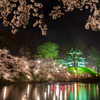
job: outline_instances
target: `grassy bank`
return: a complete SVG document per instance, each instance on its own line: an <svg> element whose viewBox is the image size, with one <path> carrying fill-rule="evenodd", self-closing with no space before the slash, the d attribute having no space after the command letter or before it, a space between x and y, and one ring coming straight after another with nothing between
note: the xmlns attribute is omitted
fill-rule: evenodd
<svg viewBox="0 0 100 100"><path fill-rule="evenodd" d="M84 74L88 73L89 74L93 77L95 77L98 73L89 68L81 67L76 67L77 69L77 74ZM75 68L75 67L68 67L68 69L72 74L76 73L74 72Z"/></svg>

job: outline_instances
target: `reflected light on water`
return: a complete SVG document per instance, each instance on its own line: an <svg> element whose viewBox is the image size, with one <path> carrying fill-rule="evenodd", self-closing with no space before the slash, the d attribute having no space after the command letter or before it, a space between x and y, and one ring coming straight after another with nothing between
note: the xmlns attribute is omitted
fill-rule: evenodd
<svg viewBox="0 0 100 100"><path fill-rule="evenodd" d="M67 88L68 90L68 94L70 94L70 86L69 84Z"/></svg>
<svg viewBox="0 0 100 100"><path fill-rule="evenodd" d="M55 93L53 96L53 100L57 100L55 98Z"/></svg>
<svg viewBox="0 0 100 100"><path fill-rule="evenodd" d="M47 93L45 92L44 91L44 96L45 100L46 100Z"/></svg>
<svg viewBox="0 0 100 100"><path fill-rule="evenodd" d="M5 100L6 99L7 87L5 85L4 90L4 91L3 100Z"/></svg>
<svg viewBox="0 0 100 100"><path fill-rule="evenodd" d="M27 100L29 96L29 89L30 87L28 83L27 89L23 96L22 95L22 100Z"/></svg>
<svg viewBox="0 0 100 100"><path fill-rule="evenodd" d="M40 100L40 96L38 94L37 99L38 100Z"/></svg>
<svg viewBox="0 0 100 100"><path fill-rule="evenodd" d="M65 97L64 95L65 99L66 100L67 100L67 96L66 85L65 87Z"/></svg>
<svg viewBox="0 0 100 100"><path fill-rule="evenodd" d="M60 92L60 100L62 100L62 89Z"/></svg>
<svg viewBox="0 0 100 100"><path fill-rule="evenodd" d="M90 92L90 82L89 84L89 94Z"/></svg>
<svg viewBox="0 0 100 100"><path fill-rule="evenodd" d="M56 86L56 92L57 100L59 99L59 82Z"/></svg>
<svg viewBox="0 0 100 100"><path fill-rule="evenodd" d="M48 84L48 98L49 96L50 90L50 86Z"/></svg>
<svg viewBox="0 0 100 100"><path fill-rule="evenodd" d="M73 92L73 84L72 86L72 94Z"/></svg>
<svg viewBox="0 0 100 100"><path fill-rule="evenodd" d="M1 87L0 94L0 100L100 100L100 91L99 93L100 86L99 84L95 84L91 83L87 84L81 83L55 83L51 85L50 82L48 85L42 84L34 84L36 85L31 84L23 85L24 88L19 88L21 87L20 85L16 85L6 86Z"/></svg>
<svg viewBox="0 0 100 100"><path fill-rule="evenodd" d="M77 84L74 84L75 88L75 100L77 100Z"/></svg>
<svg viewBox="0 0 100 100"><path fill-rule="evenodd" d="M99 88L97 84L97 97L99 97Z"/></svg>
<svg viewBox="0 0 100 100"><path fill-rule="evenodd" d="M28 83L27 92L27 97L29 97L29 90L30 88Z"/></svg>
<svg viewBox="0 0 100 100"><path fill-rule="evenodd" d="M26 95L24 95L22 99L23 100L27 100L26 97Z"/></svg>

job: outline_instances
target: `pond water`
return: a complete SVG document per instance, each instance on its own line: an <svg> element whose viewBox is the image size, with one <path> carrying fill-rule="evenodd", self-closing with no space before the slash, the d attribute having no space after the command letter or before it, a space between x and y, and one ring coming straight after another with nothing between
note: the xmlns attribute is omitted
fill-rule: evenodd
<svg viewBox="0 0 100 100"><path fill-rule="evenodd" d="M100 96L99 98L100 92L100 83L93 84L89 83L85 84L87 83L77 83L63 82L65 83L61 82L62 83L58 82L56 83L49 83L33 84L24 84L26 83L19 84L15 84L7 86L1 85L0 83L0 100L100 100Z"/></svg>

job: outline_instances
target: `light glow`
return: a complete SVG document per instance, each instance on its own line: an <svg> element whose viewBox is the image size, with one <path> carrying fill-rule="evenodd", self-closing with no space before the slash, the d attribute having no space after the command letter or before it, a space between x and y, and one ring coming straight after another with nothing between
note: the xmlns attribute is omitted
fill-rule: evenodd
<svg viewBox="0 0 100 100"><path fill-rule="evenodd" d="M76 73L76 70L73 71Z"/></svg>
<svg viewBox="0 0 100 100"><path fill-rule="evenodd" d="M59 67L62 67L62 65L59 65Z"/></svg>
<svg viewBox="0 0 100 100"><path fill-rule="evenodd" d="M9 74L5 74L4 77L4 78L8 78L9 76Z"/></svg>
<svg viewBox="0 0 100 100"><path fill-rule="evenodd" d="M40 63L42 61L39 60L36 62Z"/></svg>
<svg viewBox="0 0 100 100"><path fill-rule="evenodd" d="M38 73L38 70L36 70L36 73Z"/></svg>

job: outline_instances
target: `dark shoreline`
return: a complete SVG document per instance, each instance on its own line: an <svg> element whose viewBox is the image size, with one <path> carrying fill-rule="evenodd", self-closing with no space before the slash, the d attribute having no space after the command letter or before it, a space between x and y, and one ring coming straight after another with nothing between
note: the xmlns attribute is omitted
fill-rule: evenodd
<svg viewBox="0 0 100 100"><path fill-rule="evenodd" d="M100 79L73 79L75 80L62 81L43 81L45 82L41 81L37 82L33 81L25 82L9 82L11 81L7 82L0 82L0 85L6 85L19 84L23 84L24 83L29 84L42 83L49 83L62 82L76 82L80 83L78 82L87 83L100 83Z"/></svg>

